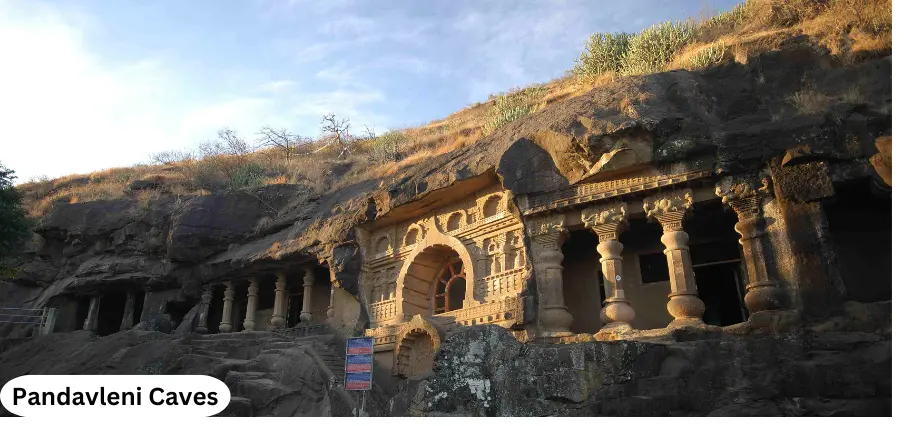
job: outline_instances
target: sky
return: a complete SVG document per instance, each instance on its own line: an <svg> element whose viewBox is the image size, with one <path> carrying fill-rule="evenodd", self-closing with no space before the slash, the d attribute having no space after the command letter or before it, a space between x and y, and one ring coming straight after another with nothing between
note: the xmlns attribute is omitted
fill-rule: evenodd
<svg viewBox="0 0 904 426"><path fill-rule="evenodd" d="M355 134L367 127L378 131L420 125L445 116L496 93L561 77L582 51L583 41L593 32L636 31L663 20L696 17L732 7L739 0L483 0L59 0L0 0L0 163L16 171L19 183L42 176L53 177L149 162L151 153L192 147L215 136L218 129L228 126L251 141L262 126L285 128L301 135L317 137L321 115L332 113L349 119Z"/></svg>

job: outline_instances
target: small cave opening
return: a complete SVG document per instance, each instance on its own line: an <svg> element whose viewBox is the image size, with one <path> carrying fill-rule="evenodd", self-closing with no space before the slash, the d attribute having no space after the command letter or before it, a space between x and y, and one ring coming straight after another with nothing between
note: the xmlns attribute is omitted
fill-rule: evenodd
<svg viewBox="0 0 904 426"><path fill-rule="evenodd" d="M171 318L173 331L183 322L184 318L191 310L195 306L195 302L189 301L168 301L166 304L165 311Z"/></svg>
<svg viewBox="0 0 904 426"><path fill-rule="evenodd" d="M839 269L845 287L847 300L865 303L891 300L892 276L892 202L890 190L879 189L868 179L860 179L836 185L834 198L825 202L824 209Z"/></svg>
<svg viewBox="0 0 904 426"><path fill-rule="evenodd" d="M100 336L104 336L118 332L122 323L125 309L127 295L123 292L106 292L100 300L98 312L97 333Z"/></svg>

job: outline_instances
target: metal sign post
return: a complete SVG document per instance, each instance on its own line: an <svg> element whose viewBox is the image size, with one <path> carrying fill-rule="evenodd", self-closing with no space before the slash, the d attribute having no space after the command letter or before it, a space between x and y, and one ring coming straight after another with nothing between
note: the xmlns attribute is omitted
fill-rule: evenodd
<svg viewBox="0 0 904 426"><path fill-rule="evenodd" d="M355 412L356 417L360 417L364 412L364 408L366 401L366 391L371 390L373 378L373 337L347 338L345 374L345 389L349 391L360 391L358 399L359 407L356 407Z"/></svg>

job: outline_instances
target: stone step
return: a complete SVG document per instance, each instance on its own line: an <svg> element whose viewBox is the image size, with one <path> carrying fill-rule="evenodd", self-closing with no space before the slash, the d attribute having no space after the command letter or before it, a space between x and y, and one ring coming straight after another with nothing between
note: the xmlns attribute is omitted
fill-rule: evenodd
<svg viewBox="0 0 904 426"><path fill-rule="evenodd" d="M216 415L216 417L253 417L253 409L251 400L248 398L236 396L231 396L229 405L221 412Z"/></svg>

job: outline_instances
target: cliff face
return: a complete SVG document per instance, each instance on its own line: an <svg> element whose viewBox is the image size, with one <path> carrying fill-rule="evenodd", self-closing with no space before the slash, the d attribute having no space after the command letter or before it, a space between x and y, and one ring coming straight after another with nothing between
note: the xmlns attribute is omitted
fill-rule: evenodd
<svg viewBox="0 0 904 426"><path fill-rule="evenodd" d="M319 193L300 185L271 185L249 191L182 198L167 196L146 202L128 199L56 205L19 262L22 272L4 287L3 304L41 306L54 294L129 283L181 290L183 297L197 299L200 285L278 262L316 258L331 268L335 282L356 296L360 252L354 240L354 225L383 216L389 210L465 180L495 172L506 189L518 194L563 188L572 183L591 181L613 168L637 163L678 164L722 174L762 168L773 158L785 165L826 161L833 176L872 176L879 180L890 178L890 141L891 125L891 60L885 57L845 66L804 36L790 39L779 49L749 58L746 64L732 63L698 72L681 70L619 80L576 98L565 100L501 128L473 145L405 167L388 180L373 179Z"/></svg>
<svg viewBox="0 0 904 426"><path fill-rule="evenodd" d="M847 326L826 328L826 324L813 324L795 332L759 335L711 334L680 330L659 337L615 342L589 342L564 345L525 345L515 340L510 333L496 326L467 327L449 336L437 356L432 374L407 382L392 402L395 415L524 416L712 416L891 415L891 353L890 304L872 305L849 305L847 314L870 312L871 320L848 322Z"/></svg>

